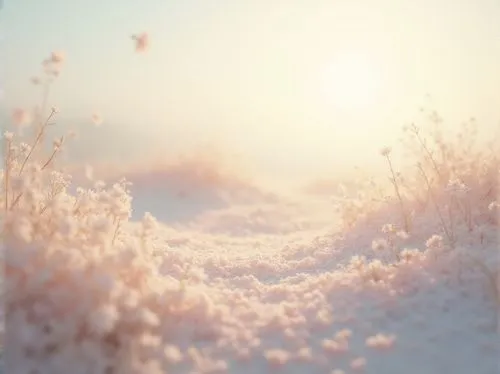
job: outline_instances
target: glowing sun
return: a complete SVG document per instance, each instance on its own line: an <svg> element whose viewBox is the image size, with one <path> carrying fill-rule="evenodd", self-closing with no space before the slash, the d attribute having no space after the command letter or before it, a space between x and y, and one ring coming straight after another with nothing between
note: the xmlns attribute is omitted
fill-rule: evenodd
<svg viewBox="0 0 500 374"><path fill-rule="evenodd" d="M355 110L366 109L375 105L381 88L381 73L375 62L371 60L367 57L359 54L345 54L337 57L328 64L321 77L323 93L330 104L342 109L351 109Z"/></svg>

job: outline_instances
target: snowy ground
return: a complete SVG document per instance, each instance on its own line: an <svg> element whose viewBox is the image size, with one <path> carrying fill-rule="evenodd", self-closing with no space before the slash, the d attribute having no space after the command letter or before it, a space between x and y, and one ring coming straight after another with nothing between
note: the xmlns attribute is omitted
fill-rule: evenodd
<svg viewBox="0 0 500 374"><path fill-rule="evenodd" d="M383 224L393 222L386 216L355 228L344 235L332 229L333 212L329 218L310 212L308 216L299 216L303 223L294 225L292 218L276 214L277 206L267 206L256 208L227 209L203 214L176 226L163 226L155 241L155 247L164 253L161 274L183 280L179 297L191 299L190 308L179 314L178 320L167 323L164 332L179 350L179 357L172 351L170 373L202 373L209 372L254 373L279 372L290 373L465 373L492 374L500 372L498 354L500 348L494 292L485 273L466 256L472 255L496 270L498 239L495 227L487 227L482 233L461 231L458 247L452 251L437 247L426 249L426 240L438 232L436 219L424 213L417 223L418 236L402 239L399 248L418 248L419 252L408 253L406 259L396 266L387 265L395 260L389 250L373 251L372 239L383 236L380 230ZM311 201L304 201L302 206L312 207ZM381 258L381 263L367 264ZM324 199L323 208L329 204Z"/></svg>
<svg viewBox="0 0 500 374"><path fill-rule="evenodd" d="M391 199L347 230L329 194L270 191L253 184L211 176L179 185L170 173L166 178L136 180L130 196L122 184L102 186L97 182L88 189L68 190L65 177L57 172L44 171L34 165L13 181L11 196L18 196L4 222L7 237L1 244L6 248L5 285L6 324L4 360L9 374L96 374L225 373L246 374L269 373L323 373L428 374L454 373L499 374L500 328L498 205L490 210L481 198L483 185L478 185L467 201L473 201L471 231L464 224L457 209L453 223L456 245L449 247L432 204L414 206L413 224L408 236L398 226L401 216L397 202ZM159 218L159 227L149 215L139 222L146 210ZM173 185L171 190L155 181L167 181ZM177 187L186 185L192 188L187 194ZM18 164L13 163L11 175L16 175Z"/></svg>
<svg viewBox="0 0 500 374"><path fill-rule="evenodd" d="M80 157L65 159L66 146L73 137L58 115L57 103L47 103L49 89L65 65L65 52L53 51L42 62L43 72L30 80L43 88L44 96L37 110L15 108L12 114L13 128L2 134L3 163L0 172L0 197L2 236L0 243L3 264L1 313L6 323L0 335L2 345L1 372L19 374L252 374L275 373L339 374L358 373L389 374L500 374L500 280L499 223L500 141L492 138L490 126L485 138L490 144L475 144L478 125L473 118L462 125L455 136L439 126L443 119L433 110L425 114L431 126L425 131L417 125L405 126L402 148L410 159L407 167L392 162L403 156L384 146L379 152L388 169L380 186L364 174L348 182L342 193L338 185L341 176L324 171L319 180L296 192L281 180L281 191L272 189L257 172L244 176L244 164L225 165L233 156L195 152L194 156L162 154L160 160L130 165L120 158L118 163L92 165L97 169L88 168ZM97 134L98 144L83 138L81 145L88 156L88 144L113 148L122 134ZM132 111L139 123L147 123L158 107L140 106ZM132 35L136 53L148 51L149 33ZM294 173L296 155L275 146L276 140L265 158L281 152ZM366 115L367 135L381 129ZM174 126L164 133L176 143L180 141ZM158 97L144 96L141 89L141 103L158 103ZM357 152L343 148L338 164ZM412 226L408 233L402 232L402 214ZM125 183L112 184L123 176L133 183L130 191ZM96 126L104 120L96 113L89 115ZM288 126L272 131L288 137ZM331 147L327 137L315 146ZM131 75L117 65L121 77ZM138 73L150 67L133 65ZM20 135L25 125L34 129ZM287 123L288 113L277 122ZM300 151L302 137L295 143ZM119 65L121 58L109 60ZM244 118L243 124L255 121Z"/></svg>

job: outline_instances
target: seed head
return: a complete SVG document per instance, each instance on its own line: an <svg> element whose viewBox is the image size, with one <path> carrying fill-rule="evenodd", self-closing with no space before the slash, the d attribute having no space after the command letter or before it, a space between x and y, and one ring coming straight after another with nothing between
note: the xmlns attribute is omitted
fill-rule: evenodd
<svg viewBox="0 0 500 374"><path fill-rule="evenodd" d="M391 153L392 149L389 147L385 147L380 150L380 154L385 157L386 157Z"/></svg>

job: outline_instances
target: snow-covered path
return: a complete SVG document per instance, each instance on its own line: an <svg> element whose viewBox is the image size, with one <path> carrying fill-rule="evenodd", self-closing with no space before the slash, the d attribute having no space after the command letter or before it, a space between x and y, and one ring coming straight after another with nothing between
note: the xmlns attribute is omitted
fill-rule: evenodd
<svg viewBox="0 0 500 374"><path fill-rule="evenodd" d="M426 248L426 241L433 233L433 224L422 224L419 237L409 237L399 248L418 248L420 251L408 251L402 261L396 265L390 264L390 253L376 252L371 248L371 240L381 235L379 226L354 228L349 234L294 235L242 237L199 233L164 228L163 236L157 239L157 248L168 248L160 268L165 276L182 279L179 297L189 301L190 308L179 315L179 320L169 324L166 333L183 358L170 369L172 373L197 372L262 373L279 371L285 373L435 373L475 373L494 374L499 372L498 353L500 349L495 300L487 277L464 253L472 254L491 266L496 259L497 235L494 226L483 234L483 245L474 240L474 234L463 233L462 244L453 251L437 247Z"/></svg>

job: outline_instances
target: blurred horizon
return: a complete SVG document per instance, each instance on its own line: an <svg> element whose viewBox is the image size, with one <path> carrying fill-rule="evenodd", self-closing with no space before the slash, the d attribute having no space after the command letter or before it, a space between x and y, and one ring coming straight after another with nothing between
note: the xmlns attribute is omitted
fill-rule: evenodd
<svg viewBox="0 0 500 374"><path fill-rule="evenodd" d="M63 50L67 59L51 94L50 103L61 109L58 127L66 131L76 129L81 136L66 157L74 162L137 163L195 153L204 148L217 149L231 161L241 160L241 168L270 178L306 180L332 172L349 173L355 165L378 171L386 166L377 151L384 146L402 149L398 142L402 126L418 120L419 107L424 106L443 115L449 129L473 116L485 134L498 131L500 114L500 76L497 71L500 64L500 4L493 0L482 0L475 2L446 0L413 2L381 0L369 4L361 1L318 1L308 5L299 0L251 3L222 0L207 3L199 0L175 1L152 1L139 6L136 2L111 0L106 2L49 0L42 2L20 0L6 2L2 11L5 51L5 117L16 107L30 108L39 102L40 92L29 80L40 72L40 62L52 51ZM134 54L130 35L145 31L151 36L151 49L142 54ZM101 127L93 129L90 117L95 111L105 119Z"/></svg>

